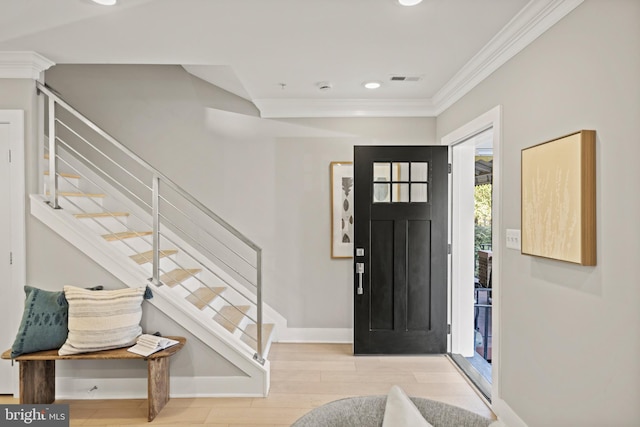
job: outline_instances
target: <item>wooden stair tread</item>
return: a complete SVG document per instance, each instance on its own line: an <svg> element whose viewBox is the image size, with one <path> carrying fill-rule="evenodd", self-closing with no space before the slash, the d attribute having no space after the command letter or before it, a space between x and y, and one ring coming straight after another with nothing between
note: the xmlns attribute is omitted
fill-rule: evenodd
<svg viewBox="0 0 640 427"><path fill-rule="evenodd" d="M185 280L201 272L201 269L183 269L177 268L173 270L160 276L160 281L165 285L169 287L173 287L181 283Z"/></svg>
<svg viewBox="0 0 640 427"><path fill-rule="evenodd" d="M153 261L153 251L152 250L130 256L130 258L137 263L140 264L148 263ZM161 258L177 254L177 250L172 249L170 250L163 250L159 252L160 259Z"/></svg>
<svg viewBox="0 0 640 427"><path fill-rule="evenodd" d="M151 231L124 231L126 232L121 232L106 234L102 236L105 240L110 241L117 241L126 239L131 238L147 236L154 233Z"/></svg>
<svg viewBox="0 0 640 427"><path fill-rule="evenodd" d="M78 179L82 178L81 177L81 176L77 174L73 174L64 172L59 172L58 175L65 178ZM49 176L49 171L45 171L44 174L45 176Z"/></svg>
<svg viewBox="0 0 640 427"><path fill-rule="evenodd" d="M67 197L86 197L105 198L107 194L91 193L68 192L67 192L57 192L58 196ZM50 194L48 191L46 194L48 197Z"/></svg>
<svg viewBox="0 0 640 427"><path fill-rule="evenodd" d="M100 212L98 213L88 213L74 214L75 217L79 219L86 218L94 218L115 217L120 217L124 216L128 217L130 214L127 212Z"/></svg>
<svg viewBox="0 0 640 427"><path fill-rule="evenodd" d="M198 309L202 310L206 306L221 293L227 288L223 287L214 287L216 288L201 287L191 294L185 298L186 300L195 305Z"/></svg>
<svg viewBox="0 0 640 427"><path fill-rule="evenodd" d="M252 349L256 350L257 346L257 324L253 323L248 324L243 333L241 338L243 342L250 346ZM262 327L262 331L263 351L264 351L270 338L273 331L275 325L271 323L263 323Z"/></svg>
<svg viewBox="0 0 640 427"><path fill-rule="evenodd" d="M251 306L234 306L228 305L223 307L214 317L214 320L224 327L230 332L233 333L242 320L244 316L249 310Z"/></svg>

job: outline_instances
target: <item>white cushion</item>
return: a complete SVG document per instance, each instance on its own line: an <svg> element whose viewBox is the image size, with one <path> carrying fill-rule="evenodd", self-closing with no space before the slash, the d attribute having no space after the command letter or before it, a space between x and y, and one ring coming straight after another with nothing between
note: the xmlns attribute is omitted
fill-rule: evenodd
<svg viewBox="0 0 640 427"><path fill-rule="evenodd" d="M415 405L401 388L397 386L393 386L388 394L386 404L382 427L433 427L430 423L426 421Z"/></svg>
<svg viewBox="0 0 640 427"><path fill-rule="evenodd" d="M141 305L146 291L146 287L111 290L92 291L71 286L64 286L64 294L69 304L68 323L69 332L66 341L59 351L59 355L68 355L131 346L135 344L137 338L142 332L140 325L142 314L142 309Z"/></svg>

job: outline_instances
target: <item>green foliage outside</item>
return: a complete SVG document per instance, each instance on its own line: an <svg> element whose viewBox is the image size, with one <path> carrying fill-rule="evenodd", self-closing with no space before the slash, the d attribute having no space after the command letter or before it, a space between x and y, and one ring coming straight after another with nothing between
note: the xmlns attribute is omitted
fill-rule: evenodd
<svg viewBox="0 0 640 427"><path fill-rule="evenodd" d="M474 195L475 203L474 213L475 211L475 223L482 226L491 226L492 185L491 184L475 185Z"/></svg>
<svg viewBox="0 0 640 427"><path fill-rule="evenodd" d="M475 186L474 196L475 202L474 210L475 216L475 246L474 250L475 258L475 274L478 275L478 250L492 249L491 222L492 184L484 184Z"/></svg>

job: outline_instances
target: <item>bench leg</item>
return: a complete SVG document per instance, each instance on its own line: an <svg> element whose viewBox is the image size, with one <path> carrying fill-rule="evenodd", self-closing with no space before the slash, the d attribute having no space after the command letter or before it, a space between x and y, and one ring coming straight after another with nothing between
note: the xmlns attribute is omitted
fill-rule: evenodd
<svg viewBox="0 0 640 427"><path fill-rule="evenodd" d="M55 360L32 360L28 361L19 361L20 388L20 403L29 404L46 404L53 403L55 399Z"/></svg>
<svg viewBox="0 0 640 427"><path fill-rule="evenodd" d="M170 399L169 393L170 389L169 360L168 356L163 358L147 359L148 365L148 421L152 421Z"/></svg>

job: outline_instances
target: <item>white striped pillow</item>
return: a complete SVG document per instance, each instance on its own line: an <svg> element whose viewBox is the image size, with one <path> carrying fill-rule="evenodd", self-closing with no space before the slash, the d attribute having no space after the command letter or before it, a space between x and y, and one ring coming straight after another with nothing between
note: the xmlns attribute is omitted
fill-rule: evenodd
<svg viewBox="0 0 640 427"><path fill-rule="evenodd" d="M142 310L141 304L145 294L146 287L118 289L114 290L92 291L72 286L64 286L64 294L69 304L68 323L69 332L66 341L59 350L59 355L68 355L80 353L97 351L134 345L138 336L142 333L140 325Z"/></svg>

